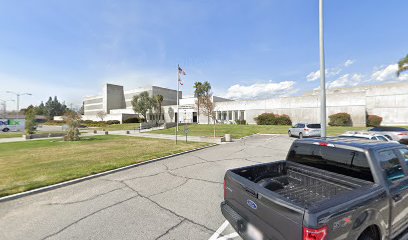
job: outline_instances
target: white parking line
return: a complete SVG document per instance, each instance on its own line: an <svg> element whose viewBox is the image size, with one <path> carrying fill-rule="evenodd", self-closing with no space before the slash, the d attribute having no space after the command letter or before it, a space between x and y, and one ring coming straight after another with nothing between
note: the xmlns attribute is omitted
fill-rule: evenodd
<svg viewBox="0 0 408 240"><path fill-rule="evenodd" d="M238 233L235 232L227 235L225 236L219 237L220 234L228 227L229 223L228 221L225 221L217 230L209 239L210 240L223 240L232 239L239 236Z"/></svg>

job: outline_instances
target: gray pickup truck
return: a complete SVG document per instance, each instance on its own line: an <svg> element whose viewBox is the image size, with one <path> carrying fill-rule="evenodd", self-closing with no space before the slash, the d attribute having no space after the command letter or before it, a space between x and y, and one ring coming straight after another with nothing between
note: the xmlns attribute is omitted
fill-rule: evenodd
<svg viewBox="0 0 408 240"><path fill-rule="evenodd" d="M221 204L221 212L243 239L258 240L270 239L277 240L295 240L299 239L308 240L343 239L351 240L408 239L408 147L400 144L358 139L332 138L323 139L304 139L294 141L285 161L281 161L228 170L225 175L224 184L224 200Z"/></svg>

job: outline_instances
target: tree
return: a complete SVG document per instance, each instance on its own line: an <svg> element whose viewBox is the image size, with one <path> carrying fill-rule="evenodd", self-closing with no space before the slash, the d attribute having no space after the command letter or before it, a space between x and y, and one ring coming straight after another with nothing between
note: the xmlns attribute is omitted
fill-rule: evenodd
<svg viewBox="0 0 408 240"><path fill-rule="evenodd" d="M211 84L207 81L203 82L205 83L199 84L199 94L200 94L197 100L198 111L200 112L200 108L201 106L201 111L206 117L207 115L207 124L211 123L210 122L210 118L213 118L215 104L213 101L211 89Z"/></svg>
<svg viewBox="0 0 408 240"><path fill-rule="evenodd" d="M171 107L169 107L168 112L169 117L170 117L172 123L174 117L175 117L174 113L175 113L174 109Z"/></svg>
<svg viewBox="0 0 408 240"><path fill-rule="evenodd" d="M194 95L197 99L196 106L197 104L197 111L198 115L197 118L199 123L200 106L200 100L204 93L203 88L203 84L200 82L195 82L193 87L195 88L194 93Z"/></svg>
<svg viewBox="0 0 408 240"><path fill-rule="evenodd" d="M401 59L398 63L398 67L397 76L399 76L402 72L407 71L408 71L408 54L404 57L406 58Z"/></svg>
<svg viewBox="0 0 408 240"><path fill-rule="evenodd" d="M202 84L202 88L203 94L204 96L208 96L212 95L211 91L211 87L212 88L210 83L207 81L206 81Z"/></svg>
<svg viewBox="0 0 408 240"><path fill-rule="evenodd" d="M108 114L104 111L98 111L96 114L97 117L101 119L102 122L103 120L106 116Z"/></svg>
<svg viewBox="0 0 408 240"><path fill-rule="evenodd" d="M60 103L57 98L55 95L53 100L51 96L45 104L45 114L49 120L51 120L55 117L53 116L60 116L64 115L65 111L66 111L67 107L64 103Z"/></svg>
<svg viewBox="0 0 408 240"><path fill-rule="evenodd" d="M210 95L201 97L200 103L202 111L202 112L208 119L207 124L210 124L210 119L211 117L214 121L215 119L215 114L214 110L215 108L215 104L213 101L211 93Z"/></svg>
<svg viewBox="0 0 408 240"><path fill-rule="evenodd" d="M158 118L159 122L161 120L162 110L162 103L164 99L165 98L161 95L156 95L154 98L155 102L154 106L156 110L157 112L158 110Z"/></svg>
<svg viewBox="0 0 408 240"><path fill-rule="evenodd" d="M133 98L131 102L134 112L137 113L141 114L147 122L147 114L150 110L151 112L154 105L154 102L147 91L145 91L137 95L133 96Z"/></svg>
<svg viewBox="0 0 408 240"><path fill-rule="evenodd" d="M46 109L44 104L42 100L40 104L37 108L36 106L36 114L39 115L46 115Z"/></svg>
<svg viewBox="0 0 408 240"><path fill-rule="evenodd" d="M33 108L32 108L28 110L27 110L25 114L26 119L25 128L26 135L30 135L35 133L36 128L37 124L35 120L36 114L35 116L35 112Z"/></svg>
<svg viewBox="0 0 408 240"><path fill-rule="evenodd" d="M68 127L67 133L64 137L64 141L79 141L80 139L79 134L80 136L79 130L81 115L77 113L74 111L69 111L63 116L64 120Z"/></svg>

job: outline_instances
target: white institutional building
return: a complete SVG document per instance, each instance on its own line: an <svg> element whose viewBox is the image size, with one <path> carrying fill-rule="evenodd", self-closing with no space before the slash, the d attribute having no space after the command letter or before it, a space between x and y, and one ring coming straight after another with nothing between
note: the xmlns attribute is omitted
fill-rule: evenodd
<svg viewBox="0 0 408 240"><path fill-rule="evenodd" d="M327 115L342 112L350 113L354 126L365 126L367 113L381 116L383 120L382 125L408 125L408 83L395 83L389 84L332 89L327 90ZM207 118L203 113L197 114L196 98L183 98L179 90L179 108L180 118L177 117L177 91L156 86L125 91L122 85L106 84L103 89L103 95L84 98L84 111L83 120L100 121L96 114L101 111L108 113L104 120L117 120L122 121L132 117L139 116L132 109L131 101L134 96L146 90L151 96L160 95L164 96L163 107L164 122L178 122L199 123L207 124ZM233 123L237 120L245 120L249 124L255 124L254 118L263 113L287 114L295 122L319 123L319 95L317 91L313 91L302 96L276 98L261 100L231 100L214 96L213 100L215 107L217 123ZM153 119L155 115L149 114L148 121Z"/></svg>

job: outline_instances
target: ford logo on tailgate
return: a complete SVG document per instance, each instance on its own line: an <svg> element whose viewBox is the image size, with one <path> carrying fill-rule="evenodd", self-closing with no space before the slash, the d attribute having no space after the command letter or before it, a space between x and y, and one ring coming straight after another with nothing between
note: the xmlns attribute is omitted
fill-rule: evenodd
<svg viewBox="0 0 408 240"><path fill-rule="evenodd" d="M257 204L251 200L247 200L247 205L253 209L257 209Z"/></svg>

